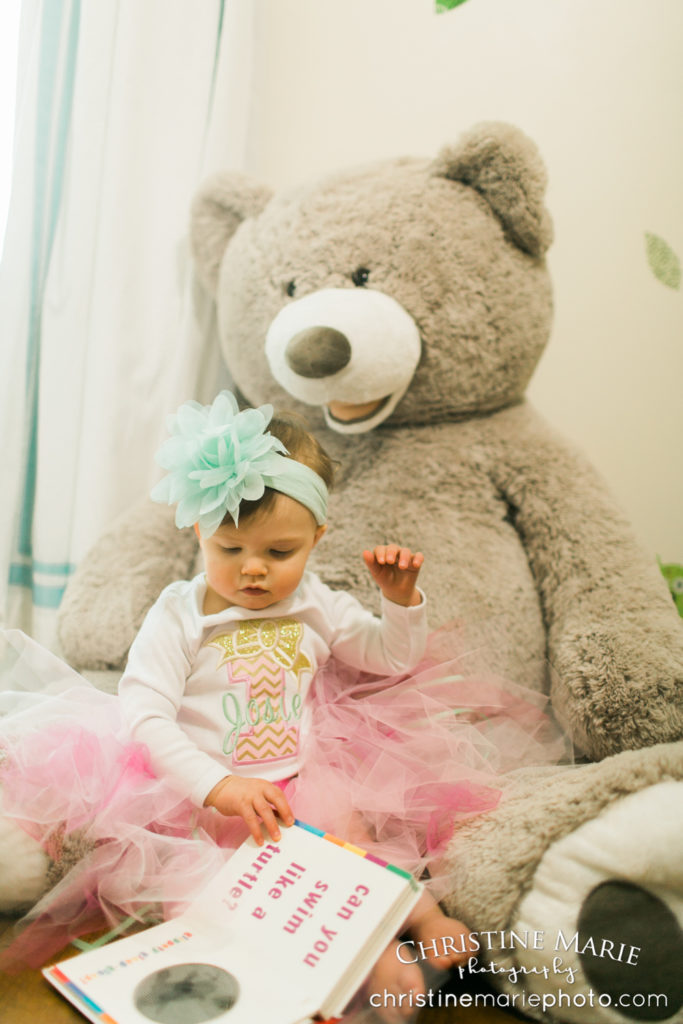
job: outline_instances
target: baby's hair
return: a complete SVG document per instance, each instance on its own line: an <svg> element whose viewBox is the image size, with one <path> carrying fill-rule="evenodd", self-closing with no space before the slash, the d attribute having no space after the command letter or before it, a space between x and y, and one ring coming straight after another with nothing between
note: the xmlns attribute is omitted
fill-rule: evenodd
<svg viewBox="0 0 683 1024"><path fill-rule="evenodd" d="M317 439L307 430L305 420L294 413L284 413L272 417L268 429L271 434L282 442L290 457L314 470L324 481L329 491L332 487L334 478L334 463ZM245 500L240 503L239 512L240 523L257 513L265 513L271 508L280 492L267 486L262 498L252 501ZM222 524L232 524L232 516L227 512Z"/></svg>

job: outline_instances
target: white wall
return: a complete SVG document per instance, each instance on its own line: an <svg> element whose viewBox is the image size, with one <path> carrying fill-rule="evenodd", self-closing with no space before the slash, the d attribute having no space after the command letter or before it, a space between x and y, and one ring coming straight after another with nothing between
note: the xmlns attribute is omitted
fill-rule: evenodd
<svg viewBox="0 0 683 1024"><path fill-rule="evenodd" d="M514 121L536 140L549 167L549 202L557 229L550 260L556 291L554 336L529 389L532 400L563 432L581 445L602 471L648 549L666 560L683 562L683 476L679 454L683 432L683 291L666 287L653 275L645 256L644 232L661 235L683 259L683 3L673 0L470 0L446 14L434 14L434 0L256 0L258 26L250 170L273 186L285 186L324 171L380 157L405 153L429 155L480 118Z"/></svg>

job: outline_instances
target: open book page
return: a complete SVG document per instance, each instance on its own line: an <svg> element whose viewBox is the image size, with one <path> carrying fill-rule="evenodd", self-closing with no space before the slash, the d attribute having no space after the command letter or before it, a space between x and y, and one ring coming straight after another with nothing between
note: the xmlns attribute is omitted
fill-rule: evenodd
<svg viewBox="0 0 683 1024"><path fill-rule="evenodd" d="M386 866L303 825L283 829L279 843L267 840L261 848L250 838L231 858L189 909L176 919L46 969L46 976L92 1020L122 1024L175 1024L225 1019L226 1024L252 1024L255 1019L294 1024L319 1012L328 1015L340 1013L419 897L420 887L405 873Z"/></svg>

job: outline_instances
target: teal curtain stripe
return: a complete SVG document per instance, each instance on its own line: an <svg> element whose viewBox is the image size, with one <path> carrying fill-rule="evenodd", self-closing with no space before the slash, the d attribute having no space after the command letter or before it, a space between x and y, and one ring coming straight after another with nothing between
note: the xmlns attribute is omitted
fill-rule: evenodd
<svg viewBox="0 0 683 1024"><path fill-rule="evenodd" d="M76 568L75 564L69 563L50 563L33 560L34 572L39 573L53 575L61 575L68 576L73 574Z"/></svg>
<svg viewBox="0 0 683 1024"><path fill-rule="evenodd" d="M207 107L207 113L205 126L205 130L208 131L208 127L210 122L214 99L218 68L219 62L225 10L225 0L219 0L219 8L215 49L209 100Z"/></svg>
<svg viewBox="0 0 683 1024"><path fill-rule="evenodd" d="M42 284L43 288L53 244L61 203L63 188L74 95L81 10L81 0L71 0L70 20L64 65L64 81L61 98L61 103L57 121L57 156L55 163L49 213L48 236L48 244Z"/></svg>
<svg viewBox="0 0 683 1024"><path fill-rule="evenodd" d="M10 585L19 586L30 589L33 603L36 607L52 609L57 609L60 604L67 584L51 586L36 583L33 579L31 570L29 566L12 565L10 569L9 580Z"/></svg>
<svg viewBox="0 0 683 1024"><path fill-rule="evenodd" d="M73 99L82 0L52 0L45 4L41 32L41 51L36 112L34 215L32 235L31 284L29 303L29 330L26 367L27 415L25 477L19 521L18 551L29 558L32 553L32 529L36 492L38 417L42 303L61 201ZM60 62L62 26L67 4L70 9L65 59ZM57 96L62 98L55 118L54 103ZM61 90L57 80L62 73Z"/></svg>
<svg viewBox="0 0 683 1024"><path fill-rule="evenodd" d="M56 562L42 562L32 558L31 561L24 566L20 563L13 563L18 568L26 568L37 574L60 576L69 576L73 574L76 568L75 564L64 562L60 563Z"/></svg>
<svg viewBox="0 0 683 1024"><path fill-rule="evenodd" d="M55 96L63 3L47 3L43 8L36 108L34 189L29 305L29 328L26 358L27 430L23 499L21 504L18 547L20 554L31 556L31 533L35 495L37 455L37 415L41 306L42 290L41 285L44 245L44 211L48 186L52 113L53 100Z"/></svg>

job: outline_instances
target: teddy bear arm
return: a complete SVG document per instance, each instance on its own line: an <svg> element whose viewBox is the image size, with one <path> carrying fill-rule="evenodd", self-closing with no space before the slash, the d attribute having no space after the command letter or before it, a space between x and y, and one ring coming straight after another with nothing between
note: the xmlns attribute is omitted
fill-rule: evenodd
<svg viewBox="0 0 683 1024"><path fill-rule="evenodd" d="M552 667L552 693L555 713L580 749L598 759L621 750L675 740L683 734L681 687L683 680L683 630L654 558L648 559L594 468L560 440L540 431L531 431L506 452L505 466L497 466L498 484L508 506L538 588L547 631L549 659Z"/></svg>
<svg viewBox="0 0 683 1024"><path fill-rule="evenodd" d="M198 546L193 530L177 530L174 521L174 510L146 499L116 520L97 542L79 565L66 590L59 613L58 632L62 651L67 661L76 669L102 669L123 668L131 644L147 611L166 585L177 579L187 578L191 574Z"/></svg>

